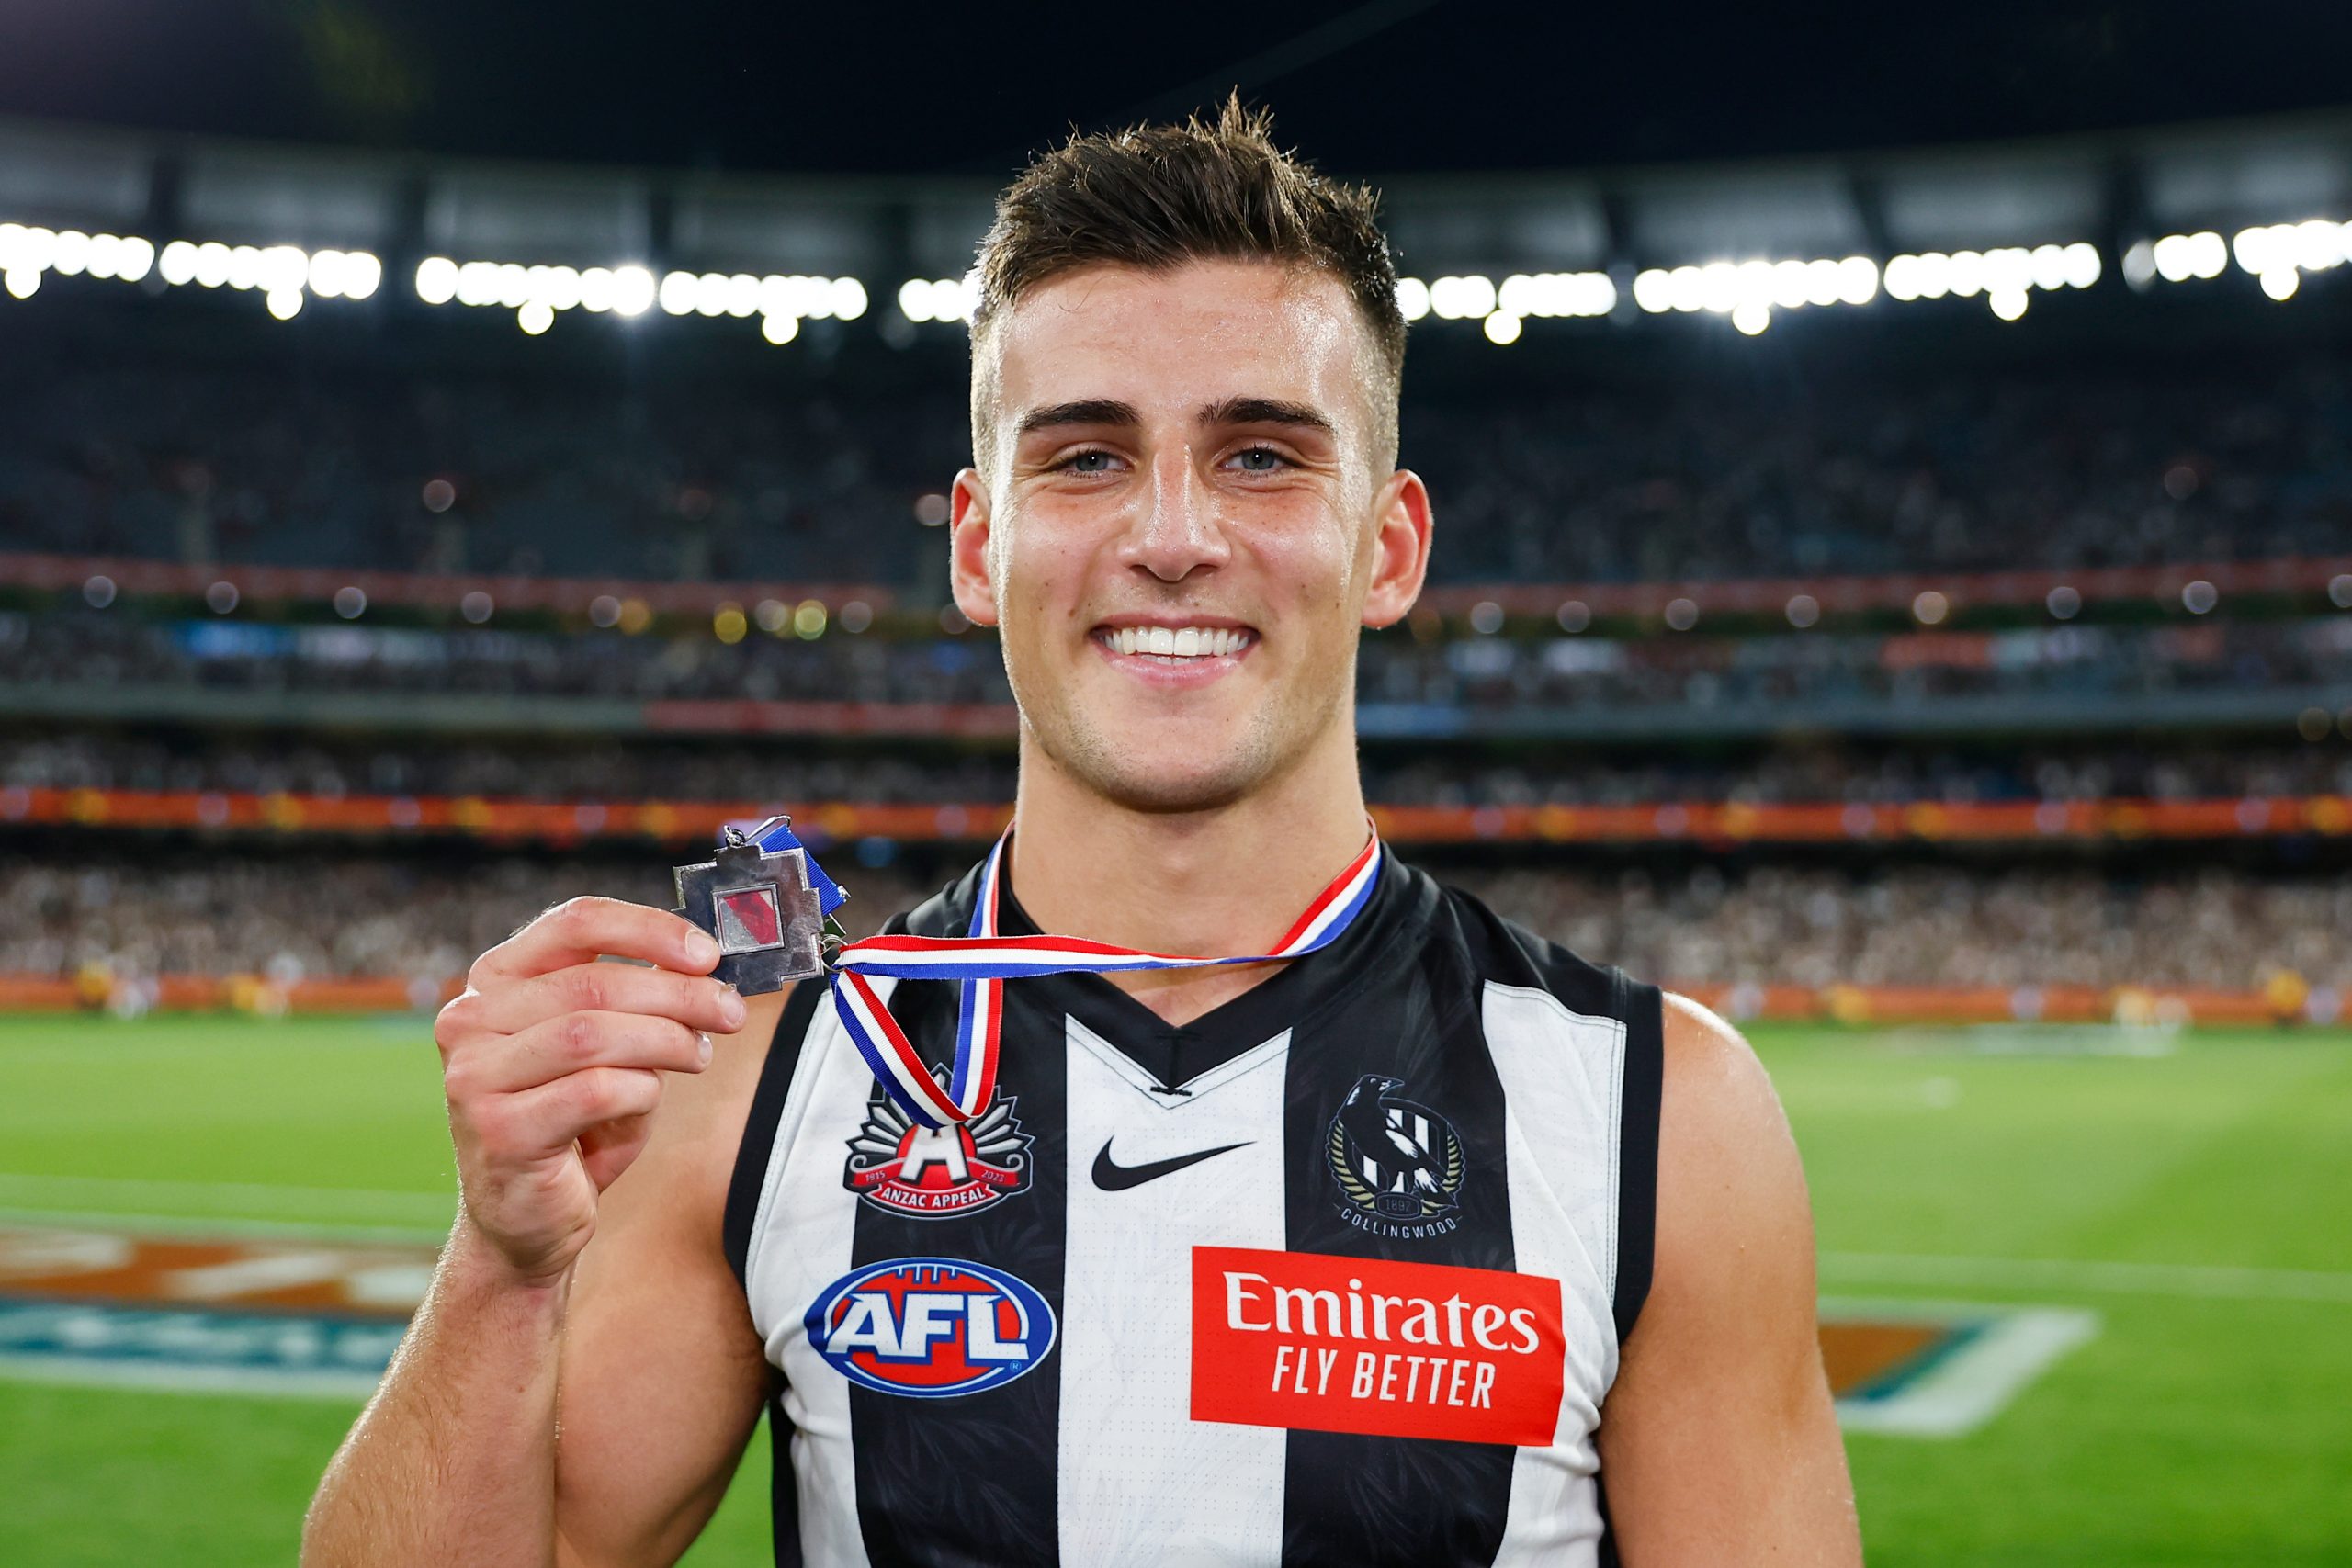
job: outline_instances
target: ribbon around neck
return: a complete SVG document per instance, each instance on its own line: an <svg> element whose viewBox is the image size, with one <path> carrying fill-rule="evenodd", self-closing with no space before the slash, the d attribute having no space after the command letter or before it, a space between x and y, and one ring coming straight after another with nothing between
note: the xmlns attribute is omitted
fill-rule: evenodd
<svg viewBox="0 0 2352 1568"><path fill-rule="evenodd" d="M967 933L962 937L882 935L843 943L829 962L827 977L837 1017L886 1094L919 1125L934 1129L974 1119L993 1100L1000 1057L1003 981L1053 974L1193 969L1273 962L1304 957L1338 941L1369 904L1383 860L1377 833L1310 904L1271 953L1218 957L1162 954L1069 936L1005 936L999 930L1002 874L1011 829L994 844L983 867ZM960 983L958 1020L949 1083L943 1089L871 984L876 978L951 980ZM800 847L786 829L759 839L764 850ZM839 897L810 860L811 883Z"/></svg>

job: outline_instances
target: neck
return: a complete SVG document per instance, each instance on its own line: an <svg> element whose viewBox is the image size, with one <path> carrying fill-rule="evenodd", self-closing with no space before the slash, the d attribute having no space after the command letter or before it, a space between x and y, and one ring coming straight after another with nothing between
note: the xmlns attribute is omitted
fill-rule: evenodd
<svg viewBox="0 0 2352 1568"><path fill-rule="evenodd" d="M1024 909L1043 931L1159 953L1194 956L1233 956L1268 952L1364 844L1366 815L1349 733L1343 728L1330 745L1317 746L1295 767L1237 801L1196 812L1147 812L1109 801L1042 755L1024 730L1012 856L1012 886ZM1184 1022L1269 976L1271 964L1197 971L1119 975L1109 977L1172 1022Z"/></svg>

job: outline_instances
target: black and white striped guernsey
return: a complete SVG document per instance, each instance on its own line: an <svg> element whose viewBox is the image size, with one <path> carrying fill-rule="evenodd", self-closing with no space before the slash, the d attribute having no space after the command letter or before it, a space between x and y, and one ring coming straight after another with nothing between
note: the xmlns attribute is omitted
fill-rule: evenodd
<svg viewBox="0 0 2352 1568"><path fill-rule="evenodd" d="M1660 993L1532 936L1388 854L1372 903L1343 937L1183 1028L1171 1027L1098 975L1066 975L1007 982L997 1104L968 1130L915 1131L888 1103L813 984L789 998L761 1078L726 1206L726 1242L775 1375L775 1558L780 1564L1345 1564L1351 1568L1613 1562L1592 1433L1651 1275L1661 1061ZM910 1038L944 1069L956 1023L952 984L907 981L888 999ZM898 929L961 933L978 871L917 908ZM1006 886L1003 929L1035 931Z"/></svg>

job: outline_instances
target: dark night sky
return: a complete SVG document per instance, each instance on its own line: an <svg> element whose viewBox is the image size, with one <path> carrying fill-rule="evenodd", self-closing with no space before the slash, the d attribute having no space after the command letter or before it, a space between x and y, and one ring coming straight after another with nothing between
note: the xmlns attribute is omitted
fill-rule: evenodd
<svg viewBox="0 0 2352 1568"><path fill-rule="evenodd" d="M1638 5L1606 8L1407 0L1269 6L956 6L555 3L503 6L433 0L0 0L0 114L445 152L760 170L999 175L1075 122L1089 128L1184 107L1234 82L1278 111L1281 133L1333 168L1353 172L1555 167L1741 156L2037 135L2330 107L2352 102L2352 7L2292 0L2255 7L2143 0L2103 4Z"/></svg>

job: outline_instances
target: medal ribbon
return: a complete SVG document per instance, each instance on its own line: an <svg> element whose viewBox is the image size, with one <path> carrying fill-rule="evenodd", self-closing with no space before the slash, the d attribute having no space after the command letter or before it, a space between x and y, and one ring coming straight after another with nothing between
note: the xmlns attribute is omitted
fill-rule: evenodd
<svg viewBox="0 0 2352 1568"><path fill-rule="evenodd" d="M1001 873L1011 831L993 846L982 871L967 936L882 935L844 943L829 967L828 979L838 1017L883 1089L918 1125L937 1128L973 1119L993 1100L1000 1055L1003 980L1052 974L1176 970L1266 963L1303 957L1334 942L1366 908L1377 880L1382 849L1376 834L1308 907L1271 953L1206 958L1157 953L1069 936L1004 936L999 931ZM961 994L951 1082L944 1091L870 983L877 977L958 981Z"/></svg>

